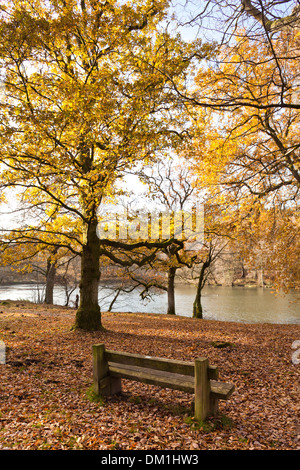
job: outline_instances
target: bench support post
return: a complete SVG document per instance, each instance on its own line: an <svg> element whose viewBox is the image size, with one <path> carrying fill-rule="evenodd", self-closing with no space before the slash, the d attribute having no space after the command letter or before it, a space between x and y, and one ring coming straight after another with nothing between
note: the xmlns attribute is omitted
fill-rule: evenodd
<svg viewBox="0 0 300 470"><path fill-rule="evenodd" d="M199 358L195 360L195 400L194 413L195 419L199 421L203 421L207 418L210 413L210 381L208 375L208 358Z"/></svg>
<svg viewBox="0 0 300 470"><path fill-rule="evenodd" d="M93 385L94 391L97 395L106 396L116 393L121 393L121 378L114 378L109 376L109 368L108 363L105 356L105 348L104 344L98 344L92 346L93 354Z"/></svg>

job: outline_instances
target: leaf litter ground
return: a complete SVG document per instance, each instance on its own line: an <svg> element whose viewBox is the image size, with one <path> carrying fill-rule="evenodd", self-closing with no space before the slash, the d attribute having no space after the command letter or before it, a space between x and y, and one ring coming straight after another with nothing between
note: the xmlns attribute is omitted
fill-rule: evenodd
<svg viewBox="0 0 300 470"><path fill-rule="evenodd" d="M70 308L38 305L27 302L0 302L0 339L6 344L6 364L0 365L0 449L33 450L83 449L94 450L265 450L299 450L299 379L300 365L292 362L292 343L300 337L300 325L249 324L195 319L157 314L133 313L102 313L103 331L97 332L72 331L76 311ZM193 396L180 392L130 381L123 380L123 394L98 401L92 392L92 345L103 342L109 349L182 360L192 360L200 356L208 356L210 364L219 366L220 380L235 383L235 391L230 400L219 404L220 414L201 425L194 421L191 406Z"/></svg>

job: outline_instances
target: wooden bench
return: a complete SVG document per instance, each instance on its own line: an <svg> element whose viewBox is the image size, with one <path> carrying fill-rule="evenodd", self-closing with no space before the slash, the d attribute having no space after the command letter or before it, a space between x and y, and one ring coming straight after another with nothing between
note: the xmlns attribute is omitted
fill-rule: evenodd
<svg viewBox="0 0 300 470"><path fill-rule="evenodd" d="M188 362L121 352L106 350L104 344L93 345L93 383L94 391L97 395L106 396L121 392L121 378L133 380L195 394L194 413L195 419L203 421L210 415L216 415L218 410L218 401L221 399L226 400L230 397L234 390L234 385L229 383L218 381L218 371L217 367L208 365L208 358L199 358L192 362Z"/></svg>

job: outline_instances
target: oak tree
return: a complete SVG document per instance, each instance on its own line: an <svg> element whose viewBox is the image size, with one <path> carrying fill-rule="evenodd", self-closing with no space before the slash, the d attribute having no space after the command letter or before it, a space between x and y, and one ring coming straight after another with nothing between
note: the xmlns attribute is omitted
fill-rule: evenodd
<svg viewBox="0 0 300 470"><path fill-rule="evenodd" d="M179 89L185 89L188 70L193 59L205 57L211 49L198 41L186 43L177 35L170 35L164 24L169 3L164 0L129 2L82 0L50 0L45 3L34 0L7 0L1 8L0 31L2 40L0 46L0 67L4 74L5 98L1 102L0 138L1 188L16 187L31 197L46 197L49 211L62 210L77 223L79 228L81 265L80 304L76 315L75 328L101 329L101 314L98 302L98 286L100 275L99 259L101 252L100 240L97 236L97 210L104 197L113 193L116 180L121 177L124 171L139 162L149 162L157 152L174 145L179 137L180 124L185 117L178 111L181 103L171 84L175 83Z"/></svg>

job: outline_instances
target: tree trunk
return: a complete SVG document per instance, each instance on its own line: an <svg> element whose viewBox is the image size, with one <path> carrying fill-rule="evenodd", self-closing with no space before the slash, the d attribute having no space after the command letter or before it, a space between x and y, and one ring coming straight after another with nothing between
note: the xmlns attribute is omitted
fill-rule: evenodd
<svg viewBox="0 0 300 470"><path fill-rule="evenodd" d="M102 329L101 318L101 313L98 301L98 292L100 276L100 242L96 232L97 226L97 220L94 219L87 225L85 241L81 257L81 270L80 293L80 301L79 308L76 313L76 318L74 328L83 330L94 331Z"/></svg>
<svg viewBox="0 0 300 470"><path fill-rule="evenodd" d="M47 304L53 304L53 293L54 289L56 272L57 268L57 262L52 259L50 255L47 261L46 282L46 286L44 303ZM58 251L58 247L55 247L52 253L54 255L56 255Z"/></svg>
<svg viewBox="0 0 300 470"><path fill-rule="evenodd" d="M208 267L209 267L210 263L211 262L207 261L202 264L202 265L198 281L196 296L193 305L193 318L197 318L202 319L203 317L203 312L201 300L201 293L206 281L205 272Z"/></svg>
<svg viewBox="0 0 300 470"><path fill-rule="evenodd" d="M168 302L168 309L167 314L171 314L174 315L176 314L175 309L175 281L176 267L170 267L168 273L168 284L167 288Z"/></svg>
<svg viewBox="0 0 300 470"><path fill-rule="evenodd" d="M44 303L47 304L53 304L53 294L55 281L56 269L56 263L52 263L51 261L48 261L47 265L46 282L45 299Z"/></svg>
<svg viewBox="0 0 300 470"><path fill-rule="evenodd" d="M199 284L198 284L196 297L195 298L193 305L193 318L197 318L202 319L203 317L203 311L201 301L201 289L199 289Z"/></svg>

